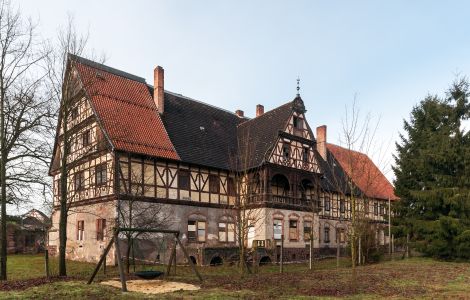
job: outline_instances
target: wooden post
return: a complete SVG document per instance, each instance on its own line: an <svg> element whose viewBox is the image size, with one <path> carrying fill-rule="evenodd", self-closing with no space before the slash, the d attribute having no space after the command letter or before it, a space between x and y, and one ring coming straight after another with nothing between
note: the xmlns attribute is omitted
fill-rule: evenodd
<svg viewBox="0 0 470 300"><path fill-rule="evenodd" d="M336 254L336 267L339 268L340 262L340 241L339 234L339 230L337 227L336 232L336 247L337 245Z"/></svg>
<svg viewBox="0 0 470 300"><path fill-rule="evenodd" d="M174 258L173 265L173 270L175 277L176 275L176 271L177 257L177 253L176 249L177 245L177 241L175 239L175 243L173 251L174 252L173 255L173 260Z"/></svg>
<svg viewBox="0 0 470 300"><path fill-rule="evenodd" d="M310 238L309 253L309 269L312 270L313 266L313 238L311 234Z"/></svg>
<svg viewBox="0 0 470 300"><path fill-rule="evenodd" d="M409 258L409 233L407 233L406 238L406 248L405 257L408 258Z"/></svg>
<svg viewBox="0 0 470 300"><path fill-rule="evenodd" d="M121 260L121 251L119 245L119 241L118 236L119 232L117 229L114 234L115 246L117 255L117 259L120 276L120 278L122 286L122 290L123 292L127 292L126 279L125 273L124 272L123 263Z"/></svg>
<svg viewBox="0 0 470 300"><path fill-rule="evenodd" d="M284 236L282 233L281 237L281 241L280 258L280 273L283 273L283 256L284 240Z"/></svg>
<svg viewBox="0 0 470 300"><path fill-rule="evenodd" d="M392 248L391 247L392 251L391 249L392 254L392 258L393 260L394 248L394 234L392 234L392 238L391 242Z"/></svg>
<svg viewBox="0 0 470 300"><path fill-rule="evenodd" d="M388 238L389 254L391 260L392 258L392 253L391 236L391 205L390 196L388 199Z"/></svg>
<svg viewBox="0 0 470 300"><path fill-rule="evenodd" d="M109 242L102 255L100 259L100 260L95 268L93 273L89 280L88 280L87 284L91 284L94 278L98 272L101 265L106 259L106 256L110 250L114 242L115 236L113 236Z"/></svg>
<svg viewBox="0 0 470 300"><path fill-rule="evenodd" d="M175 252L176 252L174 248L176 247L176 241L175 244L174 243L172 250L171 248L171 252L168 266L167 267L166 275L169 276L171 271L171 267L173 263Z"/></svg>
<svg viewBox="0 0 470 300"><path fill-rule="evenodd" d="M49 278L50 278L49 265L49 256L48 249L45 249L45 267L46 277Z"/></svg>
<svg viewBox="0 0 470 300"><path fill-rule="evenodd" d="M103 274L106 274L106 255L104 256L103 267Z"/></svg>
<svg viewBox="0 0 470 300"><path fill-rule="evenodd" d="M197 276L200 281L202 282L203 280L201 276L197 270L193 262L189 257L188 252L187 254L186 250L179 239L179 237L180 236L176 235L176 242L178 243L182 250L185 257L188 261L193 271Z"/></svg>
<svg viewBox="0 0 470 300"><path fill-rule="evenodd" d="M361 237L359 237L358 244L358 265L361 265L363 263L362 258L362 250L361 239L362 241Z"/></svg>

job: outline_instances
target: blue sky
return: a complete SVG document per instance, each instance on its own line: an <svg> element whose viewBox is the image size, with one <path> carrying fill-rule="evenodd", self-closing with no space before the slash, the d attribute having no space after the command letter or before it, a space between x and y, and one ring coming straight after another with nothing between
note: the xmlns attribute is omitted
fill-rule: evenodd
<svg viewBox="0 0 470 300"><path fill-rule="evenodd" d="M149 83L153 84L153 69L157 64L165 67L165 89L233 111L240 108L249 116L255 115L255 105L259 103L269 110L295 98L296 76L301 78L301 95L308 110L307 117L311 128L324 124L328 125L329 142L337 143L341 130L341 120L345 114L345 105L351 106L354 98L364 116L368 111L380 121L376 138L378 143L384 145L385 161L391 161L391 154L395 149L394 143L412 107L428 94L443 94L457 74L470 75L470 3L465 1L202 1L49 1L25 0L18 3L24 15L39 20L38 33L47 38L54 38L59 26L65 23L67 12L74 15L78 29L90 33L89 46L107 57L106 64L146 78ZM386 172L387 178L393 178L393 172Z"/></svg>

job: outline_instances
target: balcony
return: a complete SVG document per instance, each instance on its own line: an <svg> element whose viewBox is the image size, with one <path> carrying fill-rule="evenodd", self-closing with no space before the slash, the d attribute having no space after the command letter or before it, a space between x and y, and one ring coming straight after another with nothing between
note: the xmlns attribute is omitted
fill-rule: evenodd
<svg viewBox="0 0 470 300"><path fill-rule="evenodd" d="M319 200L312 197L299 197L285 196L268 193L263 194L256 194L248 196L248 204L278 204L292 206L301 208L306 209L314 209L317 213L321 208Z"/></svg>

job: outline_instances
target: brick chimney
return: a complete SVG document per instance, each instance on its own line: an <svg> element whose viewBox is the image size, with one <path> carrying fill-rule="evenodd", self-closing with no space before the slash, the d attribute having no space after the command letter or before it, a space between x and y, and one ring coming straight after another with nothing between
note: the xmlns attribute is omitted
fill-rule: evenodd
<svg viewBox="0 0 470 300"><path fill-rule="evenodd" d="M316 128L317 142L317 150L321 156L326 162L327 159L327 145L326 147L327 139L327 126L325 125L323 125Z"/></svg>
<svg viewBox="0 0 470 300"><path fill-rule="evenodd" d="M235 113L237 116L241 118L244 117L244 112L241 110L236 110Z"/></svg>
<svg viewBox="0 0 470 300"><path fill-rule="evenodd" d="M157 107L160 114L164 113L164 70L161 66L157 66L154 70L154 101Z"/></svg>
<svg viewBox="0 0 470 300"><path fill-rule="evenodd" d="M258 117L264 114L264 106L260 104L259 103L256 107L256 117Z"/></svg>

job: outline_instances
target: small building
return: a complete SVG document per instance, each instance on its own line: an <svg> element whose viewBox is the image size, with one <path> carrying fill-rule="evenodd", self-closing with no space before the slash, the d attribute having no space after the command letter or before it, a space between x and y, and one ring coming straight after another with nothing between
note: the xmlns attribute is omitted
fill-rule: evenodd
<svg viewBox="0 0 470 300"><path fill-rule="evenodd" d="M45 214L38 210L33 209L22 215L16 216L9 216L7 223L7 252L10 254L33 254L42 252L45 248L46 244L47 232L50 226L50 219Z"/></svg>
<svg viewBox="0 0 470 300"><path fill-rule="evenodd" d="M58 231L61 157L65 148L69 167L67 196L72 209L68 219L67 255L69 259L97 261L110 238L110 233L115 225L164 227L180 231L182 239L194 261L202 265L234 259L237 255L236 204L243 203L244 211L257 216L250 218L246 234L248 248L260 254L262 260L279 260L279 246L283 237L285 260L303 260L309 257L309 244L313 243L314 255L333 255L337 247L346 248L351 220L353 198L364 219L377 225L377 238L382 245L388 243L386 236L388 203L397 200L393 192L393 187L367 155L327 143L327 126L320 126L313 132L305 115L307 109L299 93L292 100L266 112L263 105L256 105L256 117L248 118L240 109L234 113L164 89L164 69L155 67L153 87L140 77L80 57L69 55L67 71L77 85L66 89L76 93L70 100L68 113L60 117L50 173L54 181L54 207L52 215L52 227L49 233L49 246L58 248ZM62 124L67 124L70 140L64 141ZM114 249L106 261L114 262ZM178 253L178 261L184 258Z"/></svg>

